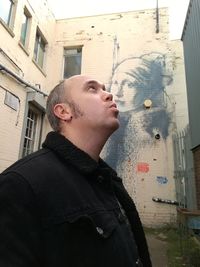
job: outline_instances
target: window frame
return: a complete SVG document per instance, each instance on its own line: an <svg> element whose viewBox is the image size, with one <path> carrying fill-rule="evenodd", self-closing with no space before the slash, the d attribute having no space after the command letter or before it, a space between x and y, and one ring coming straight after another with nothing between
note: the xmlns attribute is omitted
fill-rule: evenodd
<svg viewBox="0 0 200 267"><path fill-rule="evenodd" d="M26 23L25 36L23 41L22 38L22 32L23 22L21 25L20 38L20 42L19 40L20 45L21 45L27 50L28 48L30 36L30 32L32 17L31 13L29 11L25 5L23 14L26 18Z"/></svg>
<svg viewBox="0 0 200 267"><path fill-rule="evenodd" d="M9 12L8 17L8 21L6 22L1 16L0 18L0 22L13 38L16 35L13 32L15 18L17 6L17 0L7 0L11 3Z"/></svg>
<svg viewBox="0 0 200 267"><path fill-rule="evenodd" d="M33 60L36 65L43 71L44 70L46 55L46 48L48 43L46 39L39 28L37 26L35 37L34 49L33 54ZM41 45L40 47L41 42L42 42L44 46L42 51L43 51L42 65L40 64L39 55L40 49ZM37 36L39 37L38 40L38 41L36 44ZM37 44L37 49L36 47Z"/></svg>
<svg viewBox="0 0 200 267"><path fill-rule="evenodd" d="M24 135L23 140L22 153L22 157L24 157L32 153L40 148L41 143L41 139L42 119L42 112L30 102L29 101L28 108L26 118L26 123ZM36 117L34 118L33 118L29 116L30 112ZM27 135L27 131L29 131L28 134ZM33 132L29 133L31 130ZM35 122L34 120L35 118ZM26 146L25 144L26 142Z"/></svg>
<svg viewBox="0 0 200 267"><path fill-rule="evenodd" d="M82 55L83 47L82 45L78 45L80 46L64 47L63 52L63 65L62 78L65 79L71 77L71 76L81 74L82 66ZM80 70L77 74L77 72L69 75L65 75L65 64L66 64L65 62L66 58L71 57L75 57L79 54L78 51L80 48L80 64L79 68L80 66ZM69 55L71 54L67 55L65 54L65 50L71 51L73 50L77 50L77 53L75 54L71 53L73 54Z"/></svg>

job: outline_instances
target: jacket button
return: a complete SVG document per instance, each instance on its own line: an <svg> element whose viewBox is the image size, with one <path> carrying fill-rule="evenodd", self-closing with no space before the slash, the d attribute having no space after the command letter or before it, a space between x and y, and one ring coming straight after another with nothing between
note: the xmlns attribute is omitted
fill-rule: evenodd
<svg viewBox="0 0 200 267"><path fill-rule="evenodd" d="M140 260L139 258L136 262L136 266L141 267L143 267L143 265L141 261Z"/></svg>
<svg viewBox="0 0 200 267"><path fill-rule="evenodd" d="M103 229L99 227L96 227L97 232L101 235L105 234L104 233Z"/></svg>

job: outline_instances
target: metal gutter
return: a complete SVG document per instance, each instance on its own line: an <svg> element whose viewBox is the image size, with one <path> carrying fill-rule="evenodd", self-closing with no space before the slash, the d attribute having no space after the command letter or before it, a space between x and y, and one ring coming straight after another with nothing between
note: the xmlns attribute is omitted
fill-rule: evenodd
<svg viewBox="0 0 200 267"><path fill-rule="evenodd" d="M3 71L10 75L11 77L15 79L26 87L27 87L32 89L38 93L42 94L44 96L48 96L47 94L39 90L39 89L27 82L16 74L7 68L8 67L3 66L0 62L0 71Z"/></svg>

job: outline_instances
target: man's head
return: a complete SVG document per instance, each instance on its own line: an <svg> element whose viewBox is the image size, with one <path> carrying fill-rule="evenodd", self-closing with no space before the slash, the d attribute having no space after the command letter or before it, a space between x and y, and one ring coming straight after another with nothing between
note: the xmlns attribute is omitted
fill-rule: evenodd
<svg viewBox="0 0 200 267"><path fill-rule="evenodd" d="M54 88L51 92L48 98L47 103L47 116L51 125L54 130L59 132L65 129L70 127L74 129L83 131L90 130L108 130L113 131L117 129L119 125L119 122L117 118L118 112L117 108L113 100L112 94L106 91L104 84L91 78L87 76L77 75L63 81Z"/></svg>
<svg viewBox="0 0 200 267"><path fill-rule="evenodd" d="M53 129L54 130L58 132L60 131L60 117L59 117L56 115L54 110L57 105L59 105L63 108L66 104L67 105L71 108L72 113L75 118L82 114L79 111L78 107L69 97L70 87L68 84L68 80L64 80L54 87L54 88L51 92L47 100L47 104L46 109L47 116L51 126Z"/></svg>
<svg viewBox="0 0 200 267"><path fill-rule="evenodd" d="M54 88L51 92L49 96L48 96L46 108L46 113L50 124L54 131L59 131L59 118L56 116L55 115L53 109L54 111L54 106L59 103L62 103L65 98L65 88L64 84L65 82L64 80L57 85Z"/></svg>

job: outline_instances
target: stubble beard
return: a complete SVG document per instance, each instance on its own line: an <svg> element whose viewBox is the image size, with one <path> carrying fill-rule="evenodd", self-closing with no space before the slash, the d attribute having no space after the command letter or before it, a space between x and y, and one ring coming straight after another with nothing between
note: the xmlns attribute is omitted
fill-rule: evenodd
<svg viewBox="0 0 200 267"><path fill-rule="evenodd" d="M72 100L69 102L68 103L70 107L72 112L72 116L76 119L83 117L85 114L83 110L81 109L79 105ZM117 121L116 124L112 125L112 126L110 125L106 127L105 126L105 130L107 128L108 133L109 131L109 136L113 134L120 126L119 119L117 124ZM110 132L109 130L108 132L108 128L110 130Z"/></svg>
<svg viewBox="0 0 200 267"><path fill-rule="evenodd" d="M72 112L73 117L76 119L81 117L84 116L84 113L81 109L78 104L77 104L72 100L69 104L70 107Z"/></svg>

